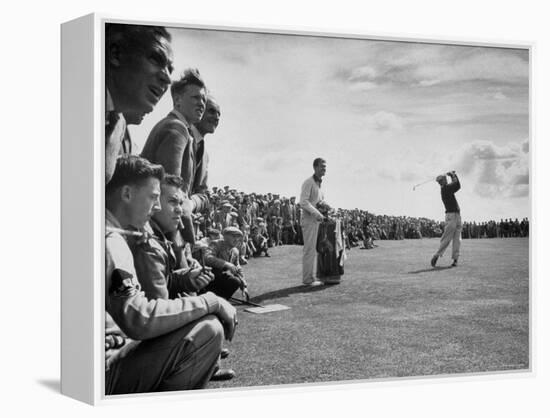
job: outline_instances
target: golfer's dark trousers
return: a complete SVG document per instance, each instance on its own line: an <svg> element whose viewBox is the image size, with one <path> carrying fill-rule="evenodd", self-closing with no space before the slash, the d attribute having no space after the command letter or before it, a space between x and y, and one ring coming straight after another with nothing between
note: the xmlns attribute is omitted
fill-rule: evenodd
<svg viewBox="0 0 550 418"><path fill-rule="evenodd" d="M201 293L210 291L223 298L229 299L241 285L241 280L228 271L215 268L213 268L212 271L215 277L201 292Z"/></svg>

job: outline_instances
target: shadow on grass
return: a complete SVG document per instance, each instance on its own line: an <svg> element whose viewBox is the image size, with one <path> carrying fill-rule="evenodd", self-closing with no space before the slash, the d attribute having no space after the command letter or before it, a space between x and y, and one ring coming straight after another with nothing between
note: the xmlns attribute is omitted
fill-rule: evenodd
<svg viewBox="0 0 550 418"><path fill-rule="evenodd" d="M431 272L435 272L445 270L454 268L451 266L447 266L445 267L438 267L430 268L407 272L407 274L415 274Z"/></svg>
<svg viewBox="0 0 550 418"><path fill-rule="evenodd" d="M305 285L299 285L291 287L277 290L258 295L250 298L250 301L257 303L270 299L287 297L294 294L303 293L310 293L315 292L326 289L330 287L330 285L324 285L320 286L312 287Z"/></svg>

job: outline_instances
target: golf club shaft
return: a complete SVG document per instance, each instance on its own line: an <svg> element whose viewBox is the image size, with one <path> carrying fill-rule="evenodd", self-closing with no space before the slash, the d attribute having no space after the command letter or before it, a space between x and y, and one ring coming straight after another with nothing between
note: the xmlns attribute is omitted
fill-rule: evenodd
<svg viewBox="0 0 550 418"><path fill-rule="evenodd" d="M416 188L422 185L429 183L430 182L434 180L432 179L428 179L430 180L427 180L421 183L415 185L413 188Z"/></svg>

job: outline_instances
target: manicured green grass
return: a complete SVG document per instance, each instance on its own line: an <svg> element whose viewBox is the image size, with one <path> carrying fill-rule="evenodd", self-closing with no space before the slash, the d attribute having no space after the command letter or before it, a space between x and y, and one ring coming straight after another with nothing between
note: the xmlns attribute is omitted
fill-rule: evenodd
<svg viewBox="0 0 550 418"><path fill-rule="evenodd" d="M285 304L291 310L262 314L243 312L244 306L238 306L239 324L233 342L225 344L231 351L231 356L222 362L222 367L232 367L238 376L229 382L212 382L209 387L214 388L321 382L376 378L486 372L529 368L529 243L526 238L464 240L458 268L450 268L449 250L433 270L428 262L439 244L437 239L394 241L378 241L379 247L372 250L353 249L348 255L342 284L309 289L301 285L301 246L284 246L271 249L272 258L251 259L245 270L252 300L261 304Z"/></svg>

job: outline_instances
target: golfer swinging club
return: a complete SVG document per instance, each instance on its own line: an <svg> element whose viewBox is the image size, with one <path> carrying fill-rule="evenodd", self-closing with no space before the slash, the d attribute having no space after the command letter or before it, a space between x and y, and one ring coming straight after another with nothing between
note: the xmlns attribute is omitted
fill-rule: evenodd
<svg viewBox="0 0 550 418"><path fill-rule="evenodd" d="M461 240L462 223L460 213L460 208L454 194L462 187L454 170L444 175L437 176L436 181L441 185L441 196L445 209L445 228L441 238L439 248L431 260L431 266L434 268L439 257L441 257L452 240L452 257L453 261L450 267L456 267L459 255ZM447 174L451 179L451 183L447 183Z"/></svg>

